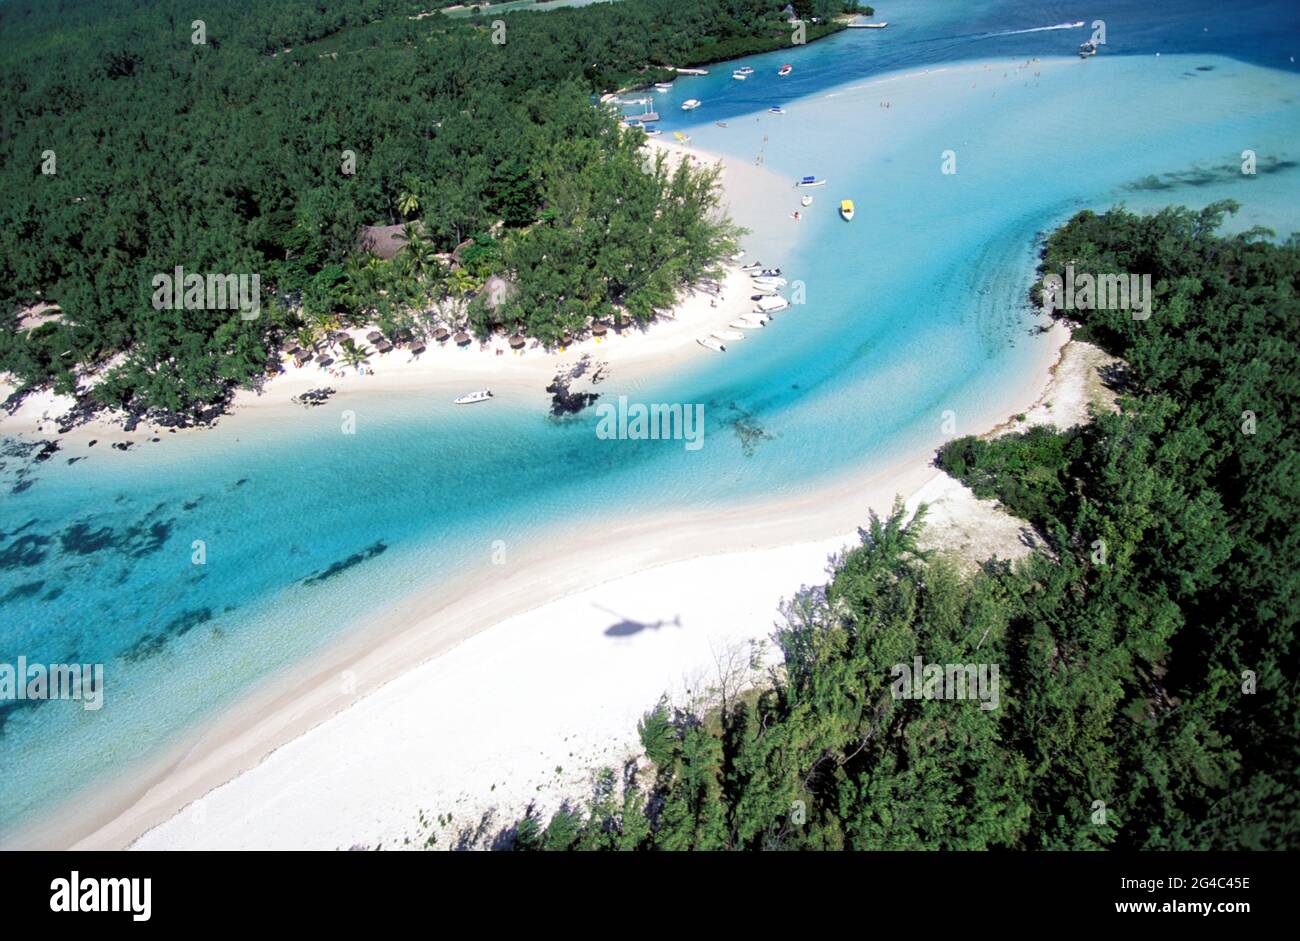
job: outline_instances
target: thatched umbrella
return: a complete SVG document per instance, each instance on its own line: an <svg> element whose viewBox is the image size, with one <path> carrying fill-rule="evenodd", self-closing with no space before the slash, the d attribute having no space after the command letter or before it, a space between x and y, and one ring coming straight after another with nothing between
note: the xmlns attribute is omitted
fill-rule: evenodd
<svg viewBox="0 0 1300 941"><path fill-rule="evenodd" d="M408 348L413 355L417 355L424 352L426 348L424 341L420 339L414 339L410 344Z"/></svg>
<svg viewBox="0 0 1300 941"><path fill-rule="evenodd" d="M526 337L517 334L510 337L509 344L512 349L520 349L524 347L526 343Z"/></svg>
<svg viewBox="0 0 1300 941"><path fill-rule="evenodd" d="M591 331L593 335L598 337L603 336L607 333L608 330L607 325L599 321L597 321L592 324Z"/></svg>
<svg viewBox="0 0 1300 941"><path fill-rule="evenodd" d="M295 349L292 355L297 365L301 367L305 363L311 360L313 356L313 354L305 350L299 349Z"/></svg>
<svg viewBox="0 0 1300 941"><path fill-rule="evenodd" d="M393 350L393 344L382 338L375 343L375 350L381 354L386 353Z"/></svg>
<svg viewBox="0 0 1300 941"><path fill-rule="evenodd" d="M443 327L438 327L433 334L435 340L440 343L445 342L451 335L447 329Z"/></svg>
<svg viewBox="0 0 1300 941"><path fill-rule="evenodd" d="M574 338L570 334L565 333L560 340L560 344L562 347L566 347L570 346L574 342Z"/></svg>
<svg viewBox="0 0 1300 941"><path fill-rule="evenodd" d="M615 331L620 333L625 329L631 326L632 322L626 315L620 315L615 318L613 326Z"/></svg>
<svg viewBox="0 0 1300 941"><path fill-rule="evenodd" d="M385 339L383 333L376 330L367 334L367 340L371 343L377 343Z"/></svg>
<svg viewBox="0 0 1300 941"><path fill-rule="evenodd" d="M471 340L470 336L462 331L457 333L454 338L454 342L459 346L466 346L470 344Z"/></svg>
<svg viewBox="0 0 1300 941"><path fill-rule="evenodd" d="M333 364L335 360L328 354L317 356L316 362L319 367L325 368Z"/></svg>

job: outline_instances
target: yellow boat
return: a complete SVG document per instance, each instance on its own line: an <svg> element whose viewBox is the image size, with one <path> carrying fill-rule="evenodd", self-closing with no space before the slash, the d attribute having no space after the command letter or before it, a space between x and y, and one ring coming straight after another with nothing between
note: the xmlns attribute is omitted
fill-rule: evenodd
<svg viewBox="0 0 1300 941"><path fill-rule="evenodd" d="M847 221L851 221L854 217L855 209L853 200L845 199L840 201L840 212L843 218Z"/></svg>
<svg viewBox="0 0 1300 941"><path fill-rule="evenodd" d="M683 144L690 144L691 138L679 131L674 131L673 134L674 138Z"/></svg>

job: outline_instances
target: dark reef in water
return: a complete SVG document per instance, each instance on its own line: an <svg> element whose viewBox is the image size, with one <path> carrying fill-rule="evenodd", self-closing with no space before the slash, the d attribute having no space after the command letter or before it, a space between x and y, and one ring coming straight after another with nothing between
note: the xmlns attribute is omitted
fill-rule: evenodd
<svg viewBox="0 0 1300 941"><path fill-rule="evenodd" d="M1122 189L1132 192L1157 192L1174 190L1183 187L1198 188L1231 181L1250 180L1250 175L1242 173L1240 162L1232 162L1212 167L1197 167L1156 175L1149 175L1124 185ZM1255 167L1255 175L1263 176L1293 169L1300 164L1293 160L1270 156L1258 158Z"/></svg>
<svg viewBox="0 0 1300 941"><path fill-rule="evenodd" d="M361 551L353 554L341 561L333 563L325 569L306 578L301 582L305 586L310 586L334 577L381 554L387 550L388 546L382 540Z"/></svg>
<svg viewBox="0 0 1300 941"><path fill-rule="evenodd" d="M115 529L109 526L92 527L90 520L80 521L70 526L60 534L61 549L66 553L76 555L88 555L108 549L115 550L131 558L141 558L160 550L170 537L176 523L175 519L159 519L166 504L159 504L139 521L124 529Z"/></svg>
<svg viewBox="0 0 1300 941"><path fill-rule="evenodd" d="M158 654L172 641L187 634L194 628L211 620L213 616L212 610L206 607L183 612L175 617L159 632L144 635L121 653L122 658L129 662L139 662Z"/></svg>
<svg viewBox="0 0 1300 941"><path fill-rule="evenodd" d="M33 533L22 536L0 550L0 570L34 566L44 561L48 553L46 547L53 542L54 537Z"/></svg>
<svg viewBox="0 0 1300 941"><path fill-rule="evenodd" d="M599 398L600 394L593 392L570 392L571 384L590 373L590 381L592 385L599 384L607 375L607 364L603 362L593 362L589 354L585 354L574 366L566 370L562 367L546 390L552 397L551 416L557 418L575 414L590 406Z"/></svg>

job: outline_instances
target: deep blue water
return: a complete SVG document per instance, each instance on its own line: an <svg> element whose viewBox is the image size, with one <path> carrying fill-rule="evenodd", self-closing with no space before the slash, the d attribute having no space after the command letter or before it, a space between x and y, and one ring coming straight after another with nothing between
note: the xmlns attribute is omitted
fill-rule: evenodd
<svg viewBox="0 0 1300 941"><path fill-rule="evenodd" d="M771 233L755 232L746 245L807 284L807 303L723 357L705 356L684 373L633 384L613 375L602 390L647 401L705 403L706 447L597 440L593 416L558 424L504 396L489 408L455 409L442 391L389 401L363 394L239 436L198 435L66 465L63 453L35 469L30 488L12 493L18 461L8 458L0 483L0 661L103 661L107 672L106 708L90 713L63 702L0 712L0 834L189 733L259 680L292 673L311 653L356 627L376 602L482 570L502 543L513 566L547 553L546 535L560 528L636 514L663 519L759 497L782 495L937 444L942 412L955 413L958 433L973 431L1021 383L1041 352L1025 302L1039 236L1077 209L1126 202L1137 209L1231 197L1244 204L1233 228L1263 222L1285 233L1299 227L1300 76L1290 58L1300 41L1300 15L1291 3L946 3L928 1L877 4L885 31L852 31L811 46L747 59L757 73L741 84L723 66L660 97L664 130L685 129L699 145L793 178L811 172L832 180L800 226L800 246L778 260L763 253ZM1040 28L1104 18L1108 46L1088 63L1069 58L1090 30ZM1235 169L1245 147L1259 153L1261 173L1246 179ZM847 226L830 209L841 197L855 198L860 217ZM357 434L341 435L339 410L357 414ZM945 150L957 154L957 174L938 172ZM192 565L194 539L206 543L206 565ZM927 70L923 81L894 82L893 75ZM688 96L705 101L695 113L675 107ZM786 80L773 74L783 61L796 67Z"/></svg>

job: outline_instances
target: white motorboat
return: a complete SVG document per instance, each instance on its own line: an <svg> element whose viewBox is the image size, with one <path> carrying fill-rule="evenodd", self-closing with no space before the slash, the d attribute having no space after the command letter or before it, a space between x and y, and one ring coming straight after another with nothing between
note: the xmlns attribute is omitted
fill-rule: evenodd
<svg viewBox="0 0 1300 941"><path fill-rule="evenodd" d="M711 335L721 341L739 341L745 339L744 333L738 330L730 329L718 329Z"/></svg>
<svg viewBox="0 0 1300 941"><path fill-rule="evenodd" d="M762 263L757 261L747 265L741 266L740 270L744 272L754 272L762 270Z"/></svg>
<svg viewBox="0 0 1300 941"><path fill-rule="evenodd" d="M697 339L697 341L700 345L715 352L726 353L726 346L719 340L712 336Z"/></svg>
<svg viewBox="0 0 1300 941"><path fill-rule="evenodd" d="M787 279L780 277L765 277L753 278L752 284L755 288L764 287L781 287L787 284Z"/></svg>
<svg viewBox="0 0 1300 941"><path fill-rule="evenodd" d="M473 404L489 400L494 396L491 390L485 389L460 396L454 400L454 404L460 405Z"/></svg>
<svg viewBox="0 0 1300 941"><path fill-rule="evenodd" d="M732 76L731 76L733 80L738 80L743 81L747 79L747 74L739 72L733 72Z"/></svg>
<svg viewBox="0 0 1300 941"><path fill-rule="evenodd" d="M779 293L779 287L775 286L754 286L752 289L754 292L750 299L756 300L761 297L774 295Z"/></svg>
<svg viewBox="0 0 1300 941"><path fill-rule="evenodd" d="M672 90L673 86L672 82L665 82L663 83L655 83L653 87L657 90L663 92L667 92Z"/></svg>
<svg viewBox="0 0 1300 941"><path fill-rule="evenodd" d="M804 176L794 185L797 187L806 188L826 186L827 181L824 179L820 179L813 176Z"/></svg>
<svg viewBox="0 0 1300 941"><path fill-rule="evenodd" d="M779 296L766 297L757 302L756 312L767 315L787 309L790 305L788 300Z"/></svg>
<svg viewBox="0 0 1300 941"><path fill-rule="evenodd" d="M689 99L681 104L681 110L686 111L694 110L700 106L702 102L697 99Z"/></svg>
<svg viewBox="0 0 1300 941"><path fill-rule="evenodd" d="M756 313L752 313L743 315L737 319L736 323L739 323L742 327L751 329L764 327L770 319L764 315Z"/></svg>
<svg viewBox="0 0 1300 941"><path fill-rule="evenodd" d="M801 206L806 207L810 206L814 202L814 197L811 195L804 195L801 199Z"/></svg>
<svg viewBox="0 0 1300 941"><path fill-rule="evenodd" d="M754 329L762 328L763 323L757 323L742 319L737 319L728 324L729 327L737 330Z"/></svg>

